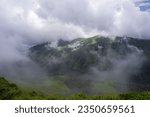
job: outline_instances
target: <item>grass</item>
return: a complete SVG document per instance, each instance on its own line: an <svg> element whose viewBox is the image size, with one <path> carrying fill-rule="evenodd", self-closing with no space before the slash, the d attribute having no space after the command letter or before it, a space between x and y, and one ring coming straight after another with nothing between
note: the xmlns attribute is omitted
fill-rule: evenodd
<svg viewBox="0 0 150 117"><path fill-rule="evenodd" d="M82 93L77 93L73 95L69 96L64 96L56 94L50 94L46 95L39 92L33 91L27 90L29 91L22 90L16 85L9 82L2 77L0 77L0 99L3 100L150 100L150 93L149 91L141 92L133 92L121 94L102 95L98 96L99 95L92 96L86 95Z"/></svg>

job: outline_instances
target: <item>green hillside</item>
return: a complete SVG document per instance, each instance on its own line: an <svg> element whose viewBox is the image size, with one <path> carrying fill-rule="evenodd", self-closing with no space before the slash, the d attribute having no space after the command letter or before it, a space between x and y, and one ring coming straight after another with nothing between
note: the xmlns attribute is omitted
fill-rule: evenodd
<svg viewBox="0 0 150 117"><path fill-rule="evenodd" d="M150 98L150 92L137 92L129 93L114 95L103 95L97 96L99 95L93 96L89 96L82 93L77 93L73 95L69 96L53 95L52 94L46 95L43 94L35 91L27 91L19 89L19 87L18 86L7 81L5 78L1 77L0 78L0 99L3 100L38 100L57 100L149 100Z"/></svg>

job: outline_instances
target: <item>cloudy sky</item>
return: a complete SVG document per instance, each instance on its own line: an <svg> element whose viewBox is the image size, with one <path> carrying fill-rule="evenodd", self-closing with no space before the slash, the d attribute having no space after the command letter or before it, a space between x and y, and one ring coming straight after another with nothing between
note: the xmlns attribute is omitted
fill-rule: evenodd
<svg viewBox="0 0 150 117"><path fill-rule="evenodd" d="M54 41L61 38L68 40L73 39L79 37L85 37L97 35L97 34L102 35L118 35L122 36L125 35L133 37L143 38L150 39L150 14L149 10L150 4L149 0L1 0L0 3L0 62L11 60L17 60L24 58L23 54L25 48L33 44L38 43L45 41L49 41L53 40Z"/></svg>

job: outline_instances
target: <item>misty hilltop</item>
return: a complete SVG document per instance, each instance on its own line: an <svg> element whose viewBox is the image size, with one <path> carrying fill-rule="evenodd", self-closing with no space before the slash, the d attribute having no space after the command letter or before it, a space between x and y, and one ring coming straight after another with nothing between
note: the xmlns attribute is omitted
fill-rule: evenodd
<svg viewBox="0 0 150 117"><path fill-rule="evenodd" d="M143 49L138 47L134 44L127 43L131 40L124 37L111 37L113 38L94 36L96 37L86 38L79 38L72 41L65 41L61 39L57 42L53 43L49 42L42 43L34 46L30 48L29 57L30 55L31 59L35 61L44 67L48 69L49 73L53 73L56 72L56 74L60 73L60 74L65 72L66 71L83 73L88 72L89 69L93 66L98 66L99 70L106 70L110 69L113 63L112 59L117 61L126 59L130 54L133 55L137 56L143 53ZM139 40L134 40L137 41Z"/></svg>
<svg viewBox="0 0 150 117"><path fill-rule="evenodd" d="M28 56L37 64L46 71L48 75L53 77L55 79L62 81L65 85L65 86L74 91L79 91L92 94L110 93L117 92L133 91L150 90L150 81L149 77L150 75L149 71L150 67L150 40L139 39L127 37L111 37L95 36L88 38L78 38L71 41L68 41L61 39L56 42L46 42L35 45L29 49Z"/></svg>

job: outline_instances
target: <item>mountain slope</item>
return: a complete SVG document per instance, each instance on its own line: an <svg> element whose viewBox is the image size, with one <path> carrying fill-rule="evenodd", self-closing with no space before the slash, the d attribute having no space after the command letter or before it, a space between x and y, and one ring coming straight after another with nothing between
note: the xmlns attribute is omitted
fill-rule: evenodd
<svg viewBox="0 0 150 117"><path fill-rule="evenodd" d="M75 91L80 91L82 92L98 94L110 92L121 92L134 90L150 90L150 81L149 79L150 73L148 72L150 68L150 40L141 40L133 38L127 37L106 37L96 36L89 38L80 38L70 41L59 40L57 44L52 42L49 42L38 44L30 48L29 55L31 59L37 63L46 70L49 76L56 76L61 75L65 77L63 81L65 85ZM63 79L58 79L61 80Z"/></svg>

